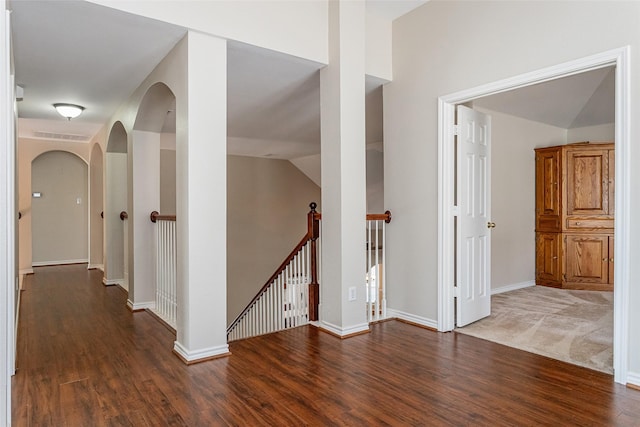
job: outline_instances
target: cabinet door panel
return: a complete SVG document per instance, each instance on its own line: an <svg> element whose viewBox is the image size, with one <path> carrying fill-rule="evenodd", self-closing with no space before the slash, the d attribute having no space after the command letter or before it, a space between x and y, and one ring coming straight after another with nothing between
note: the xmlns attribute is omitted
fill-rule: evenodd
<svg viewBox="0 0 640 427"><path fill-rule="evenodd" d="M546 284L555 283L559 284L561 280L560 257L560 234L556 233L537 233L536 275L536 279L539 284Z"/></svg>
<svg viewBox="0 0 640 427"><path fill-rule="evenodd" d="M608 214L609 197L608 192L608 174L609 150L576 150L567 152L567 215L604 215Z"/></svg>
<svg viewBox="0 0 640 427"><path fill-rule="evenodd" d="M536 216L537 220L536 227L539 230L552 231L559 230L560 226L561 202L560 187L561 178L560 157L560 150L544 150L536 152Z"/></svg>
<svg viewBox="0 0 640 427"><path fill-rule="evenodd" d="M609 260L608 253L609 243L608 236L604 235L566 235L565 255L566 265L566 281L571 282L601 284L608 284L609 276Z"/></svg>

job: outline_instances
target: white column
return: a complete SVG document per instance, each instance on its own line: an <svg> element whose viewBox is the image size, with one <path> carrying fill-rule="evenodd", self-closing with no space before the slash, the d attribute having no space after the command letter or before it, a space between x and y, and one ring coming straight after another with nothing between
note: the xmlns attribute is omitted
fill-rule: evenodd
<svg viewBox="0 0 640 427"><path fill-rule="evenodd" d="M322 282L320 286L321 314L321 327L341 337L368 331L365 308L365 267L366 168L365 145L365 2L360 0L354 1L330 0L329 5L329 65L321 71L321 114L322 238ZM349 299L350 289L355 289L355 300Z"/></svg>
<svg viewBox="0 0 640 427"><path fill-rule="evenodd" d="M127 283L123 283L124 277L124 252L123 222L119 217L120 212L127 211L127 178L128 174L127 167L127 153L114 153L106 152L105 157L105 169L106 195L104 209L104 220L105 234L104 245L105 249L103 282L106 286L119 284L126 287Z"/></svg>
<svg viewBox="0 0 640 427"><path fill-rule="evenodd" d="M128 222L129 228L129 297L127 304L133 311L155 307L155 225L150 220L149 216L152 211L158 211L160 204L159 179L160 175L160 133L152 132L133 130L131 137L131 143L128 150L129 156L131 183L131 190L129 200L130 209Z"/></svg>
<svg viewBox="0 0 640 427"><path fill-rule="evenodd" d="M16 247L15 231L17 224L15 209L15 162L16 164L14 125L15 124L13 82L11 73L10 26L10 15L6 8L5 0L0 0L1 21L0 30L0 169L0 303L1 310L0 319L0 424L11 425L11 377L14 373L14 311L16 276L16 265L15 261Z"/></svg>
<svg viewBox="0 0 640 427"><path fill-rule="evenodd" d="M226 41L191 31L188 35L188 47L186 100L177 100L176 192L177 198L177 265L178 299L177 338L173 350L187 363L229 354L226 338L226 193L227 189L226 156L226 134L227 50Z"/></svg>

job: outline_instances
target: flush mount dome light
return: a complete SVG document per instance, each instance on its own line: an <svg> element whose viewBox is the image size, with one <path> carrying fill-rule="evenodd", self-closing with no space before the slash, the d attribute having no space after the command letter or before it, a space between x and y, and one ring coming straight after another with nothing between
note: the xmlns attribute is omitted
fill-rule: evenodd
<svg viewBox="0 0 640 427"><path fill-rule="evenodd" d="M53 105L58 113L69 120L78 116L82 113L85 108L81 106L73 104L61 103L57 103Z"/></svg>

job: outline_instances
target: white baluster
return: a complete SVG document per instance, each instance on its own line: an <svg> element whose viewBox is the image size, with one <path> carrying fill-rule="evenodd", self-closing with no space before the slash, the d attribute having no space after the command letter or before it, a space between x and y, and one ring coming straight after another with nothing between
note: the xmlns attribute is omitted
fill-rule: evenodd
<svg viewBox="0 0 640 427"><path fill-rule="evenodd" d="M387 316L386 307L386 265L385 261L386 245L386 221L382 225L382 272L381 276L380 281L382 292L382 297L381 295L382 303L382 316L385 320Z"/></svg>

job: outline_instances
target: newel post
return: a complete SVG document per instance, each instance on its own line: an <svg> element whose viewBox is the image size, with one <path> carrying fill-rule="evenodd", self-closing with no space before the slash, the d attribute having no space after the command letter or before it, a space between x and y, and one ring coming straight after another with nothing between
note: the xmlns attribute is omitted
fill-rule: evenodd
<svg viewBox="0 0 640 427"><path fill-rule="evenodd" d="M311 275L309 287L309 321L315 321L319 320L318 308L319 304L319 294L318 273L317 268L318 264L317 259L317 240L319 236L319 221L316 210L317 204L313 201L310 205L310 211L308 214L308 236L310 240L311 250Z"/></svg>

